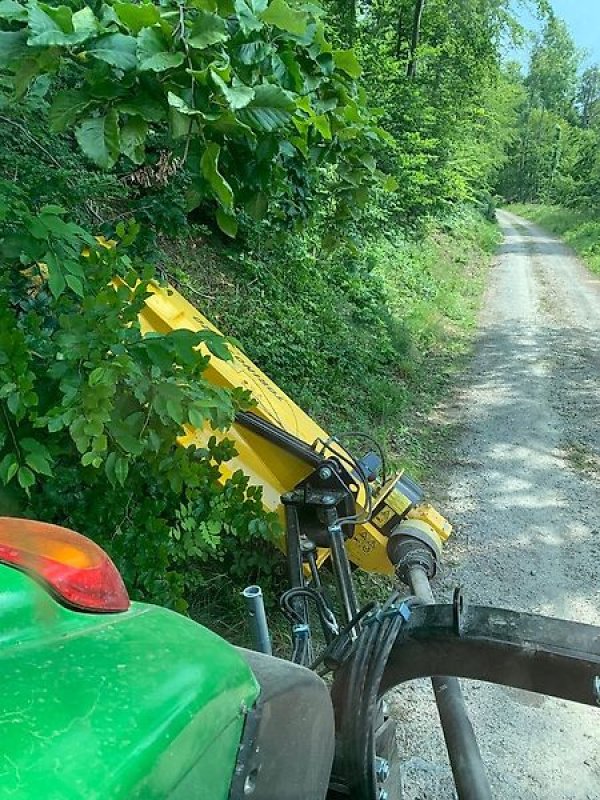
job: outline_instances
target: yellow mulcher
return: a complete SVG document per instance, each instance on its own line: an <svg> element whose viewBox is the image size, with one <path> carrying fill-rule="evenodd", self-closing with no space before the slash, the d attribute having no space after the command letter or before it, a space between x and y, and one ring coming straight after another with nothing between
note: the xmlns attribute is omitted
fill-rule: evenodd
<svg viewBox="0 0 600 800"><path fill-rule="evenodd" d="M319 426L237 348L231 346L232 360L211 359L205 377L218 386L249 389L256 403L252 411L239 413L227 437L234 440L237 454L222 470L223 480L239 468L262 490L266 508L279 514L285 535L280 545L287 555L289 586L279 604L291 623L294 663L334 676L329 690L335 715L335 754L326 789L327 799L396 800L402 795L395 730L383 698L386 691L411 678L431 676L458 794L461 800L486 800L491 792L457 677L487 680L589 703L597 703L600 683L600 637L593 627L498 609L467 606L459 589L451 605L436 605L429 583L436 573L444 541L451 535L451 524L425 500L423 489L405 473L388 475L382 450L368 435L355 434L353 441L364 440L369 450L359 457ZM182 328L196 330L217 329L173 288L154 285L141 316L142 331L166 332ZM396 589L385 604L359 607L353 579L353 566L396 578ZM248 587L246 592L256 649L270 655L271 647L260 587ZM215 431L187 429L180 443L203 445ZM311 635L312 620L318 620L325 643L316 656ZM322 582L323 568L334 573L335 598Z"/></svg>

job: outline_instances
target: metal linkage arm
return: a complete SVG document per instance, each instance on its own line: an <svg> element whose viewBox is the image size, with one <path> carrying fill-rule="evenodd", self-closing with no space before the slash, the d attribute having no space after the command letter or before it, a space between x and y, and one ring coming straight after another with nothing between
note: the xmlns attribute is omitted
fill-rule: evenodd
<svg viewBox="0 0 600 800"><path fill-rule="evenodd" d="M422 606L413 608L411 617L400 630L390 654L380 685L380 694L404 682L421 677L446 675L510 686L589 705L600 705L600 627L492 607L467 606L459 592L453 605Z"/></svg>

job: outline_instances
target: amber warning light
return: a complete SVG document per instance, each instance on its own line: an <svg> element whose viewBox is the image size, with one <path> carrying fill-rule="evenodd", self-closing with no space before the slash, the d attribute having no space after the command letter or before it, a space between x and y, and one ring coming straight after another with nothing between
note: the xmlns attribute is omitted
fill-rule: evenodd
<svg viewBox="0 0 600 800"><path fill-rule="evenodd" d="M102 613L126 611L129 607L129 596L119 572L107 554L91 540L69 529L43 522L0 516L0 562L17 568L33 576L43 583L62 604L78 610Z"/></svg>

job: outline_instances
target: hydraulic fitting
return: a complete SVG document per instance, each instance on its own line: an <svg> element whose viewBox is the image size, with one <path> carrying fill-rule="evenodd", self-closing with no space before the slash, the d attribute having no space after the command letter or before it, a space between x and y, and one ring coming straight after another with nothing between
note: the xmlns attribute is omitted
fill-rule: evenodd
<svg viewBox="0 0 600 800"><path fill-rule="evenodd" d="M395 568L398 579L410 586L410 570L416 566L420 566L430 580L435 576L442 549L440 537L432 527L423 521L414 519L408 519L396 526L390 535L387 546L388 557Z"/></svg>

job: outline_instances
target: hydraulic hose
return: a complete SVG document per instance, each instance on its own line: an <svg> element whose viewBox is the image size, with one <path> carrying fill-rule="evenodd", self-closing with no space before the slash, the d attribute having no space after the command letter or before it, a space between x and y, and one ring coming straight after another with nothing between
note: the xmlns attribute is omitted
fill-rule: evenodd
<svg viewBox="0 0 600 800"><path fill-rule="evenodd" d="M458 679L454 677L434 676L431 680L450 762L459 800L492 800L492 793L483 762ZM409 567L409 578L413 593L418 600L427 605L435 605L435 599L425 569L419 563Z"/></svg>

